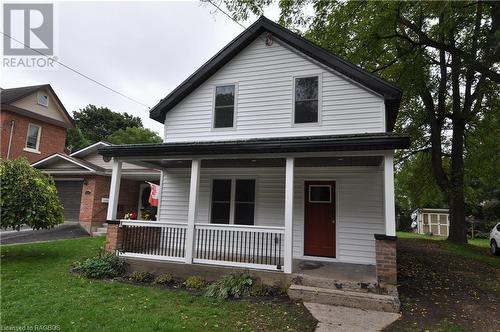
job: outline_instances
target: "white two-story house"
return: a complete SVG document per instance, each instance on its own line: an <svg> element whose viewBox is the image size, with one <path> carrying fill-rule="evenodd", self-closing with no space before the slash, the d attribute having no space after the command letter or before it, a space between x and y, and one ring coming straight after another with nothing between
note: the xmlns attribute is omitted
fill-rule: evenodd
<svg viewBox="0 0 500 332"><path fill-rule="evenodd" d="M121 256L156 262L175 262L184 266L222 266L258 270L269 270L289 276L309 269L300 264L306 261L310 267L329 267L335 275L335 267L349 269L350 265L368 273L379 286L396 284L395 221L393 163L394 150L409 147L409 137L392 133L402 94L398 88L315 45L296 34L262 17L196 71L151 110L150 117L164 124L164 143L106 147L99 150L105 159L114 161L108 215L108 249L118 249ZM162 170L158 222L115 220L122 162L131 162ZM358 281L368 277L361 272Z"/></svg>

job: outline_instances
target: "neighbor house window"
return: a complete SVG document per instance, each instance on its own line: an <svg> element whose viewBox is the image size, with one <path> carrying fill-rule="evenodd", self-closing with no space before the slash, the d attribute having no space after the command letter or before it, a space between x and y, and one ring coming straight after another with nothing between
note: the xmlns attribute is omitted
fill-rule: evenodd
<svg viewBox="0 0 500 332"><path fill-rule="evenodd" d="M234 126L234 119L235 97L235 85L226 85L222 86L217 86L215 90L214 122L214 128L229 128Z"/></svg>
<svg viewBox="0 0 500 332"><path fill-rule="evenodd" d="M28 127L26 144L26 148L32 150L39 151L40 136L41 132L41 127L30 123Z"/></svg>
<svg viewBox="0 0 500 332"><path fill-rule="evenodd" d="M294 113L294 124L307 123L318 123L318 94L319 76L313 76L311 77L305 77L295 78Z"/></svg>
<svg viewBox="0 0 500 332"><path fill-rule="evenodd" d="M37 96L37 103L40 105L47 107L48 105L48 95L43 93L39 93Z"/></svg>
<svg viewBox="0 0 500 332"><path fill-rule="evenodd" d="M254 225L255 203L255 179L214 179L212 185L211 221L211 223L249 225Z"/></svg>

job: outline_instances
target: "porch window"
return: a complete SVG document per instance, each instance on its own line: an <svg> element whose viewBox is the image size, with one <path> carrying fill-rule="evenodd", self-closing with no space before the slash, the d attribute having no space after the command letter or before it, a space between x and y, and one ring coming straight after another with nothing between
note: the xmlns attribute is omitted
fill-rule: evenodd
<svg viewBox="0 0 500 332"><path fill-rule="evenodd" d="M211 219L211 223L249 225L254 225L255 199L255 179L214 179L212 185Z"/></svg>
<svg viewBox="0 0 500 332"><path fill-rule="evenodd" d="M227 85L223 86L217 86L215 90L214 122L214 128L227 128L234 127L234 117L235 95L235 85Z"/></svg>
<svg viewBox="0 0 500 332"><path fill-rule="evenodd" d="M294 124L307 123L318 123L318 94L319 76L313 76L311 77L305 77L295 78L294 112Z"/></svg>
<svg viewBox="0 0 500 332"><path fill-rule="evenodd" d="M231 180L213 180L212 191L212 197L211 220L212 223L225 224L229 224L230 220L231 193Z"/></svg>

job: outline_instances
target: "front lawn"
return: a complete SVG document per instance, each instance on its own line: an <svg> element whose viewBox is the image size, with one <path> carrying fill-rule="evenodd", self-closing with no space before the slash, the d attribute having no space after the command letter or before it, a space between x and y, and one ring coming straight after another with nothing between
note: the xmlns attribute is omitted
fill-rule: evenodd
<svg viewBox="0 0 500 332"><path fill-rule="evenodd" d="M445 237L439 237L407 232L398 232L396 236L400 239L417 239L433 241L439 248L448 250L458 255L476 260L497 268L500 268L500 261L499 257L492 256L489 252L489 239L469 239L467 245L454 243L447 241Z"/></svg>
<svg viewBox="0 0 500 332"><path fill-rule="evenodd" d="M1 324L3 329L14 327L20 328L38 325L54 325L59 327L61 331L77 330L116 331L147 331L184 330L189 331L222 330L285 330L308 331L313 329L316 322L302 305L282 301L248 300L230 301L218 301L195 295L186 291L133 285L117 282L89 280L70 273L69 268L72 263L97 254L103 243L103 239L87 238L85 239L65 240L41 243L6 246L1 246Z"/></svg>
<svg viewBox="0 0 500 332"><path fill-rule="evenodd" d="M476 241L471 244L459 244L451 243L441 238L431 237L408 233L398 233L397 253L398 257L398 273L399 293L402 306L402 318L390 326L388 331L498 331L500 327L500 281L500 257L491 256L483 241Z"/></svg>

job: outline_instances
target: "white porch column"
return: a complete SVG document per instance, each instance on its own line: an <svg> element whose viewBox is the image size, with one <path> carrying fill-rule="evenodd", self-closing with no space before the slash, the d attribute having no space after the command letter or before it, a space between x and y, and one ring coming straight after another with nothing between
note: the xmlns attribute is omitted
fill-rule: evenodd
<svg viewBox="0 0 500 332"><path fill-rule="evenodd" d="M396 235L395 203L394 194L394 188L393 151L388 151L384 156L384 205L385 227L385 235L392 236Z"/></svg>
<svg viewBox="0 0 500 332"><path fill-rule="evenodd" d="M188 218L187 225L186 242L185 259L187 264L192 264L193 260L194 234L195 236L195 221L197 212L198 196L200 176L200 169L201 163L199 159L192 159L191 170L190 190L189 195Z"/></svg>
<svg viewBox="0 0 500 332"><path fill-rule="evenodd" d="M291 273L293 260L292 256L293 230L293 209L294 187L294 157L286 157L286 171L285 194L285 232L284 255L284 273Z"/></svg>
<svg viewBox="0 0 500 332"><path fill-rule="evenodd" d="M116 220L117 215L117 211L119 196L121 177L122 161L114 159L113 157L112 174L110 188L107 215L107 220Z"/></svg>

